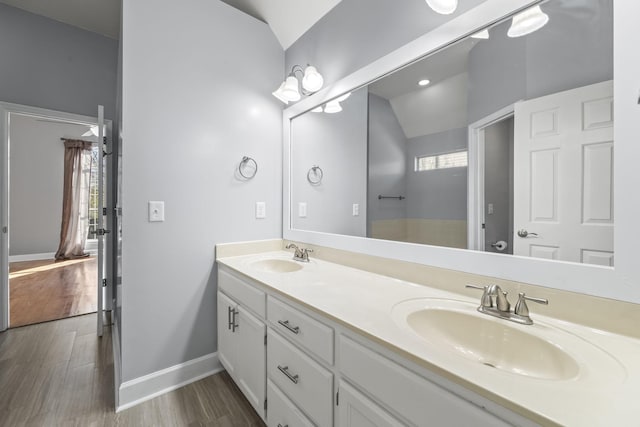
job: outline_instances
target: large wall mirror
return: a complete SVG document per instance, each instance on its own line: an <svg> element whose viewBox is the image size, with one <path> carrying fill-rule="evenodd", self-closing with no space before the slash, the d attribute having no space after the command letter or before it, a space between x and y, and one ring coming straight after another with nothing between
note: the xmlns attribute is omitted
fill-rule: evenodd
<svg viewBox="0 0 640 427"><path fill-rule="evenodd" d="M360 77L349 78L305 111L288 111L288 193L285 235L309 237L328 234L395 242L401 245L382 244L378 247L412 249L408 244L496 254L519 259L517 265L546 266L550 264L526 264L525 258L575 264L570 270L612 279L614 263L614 53L613 0L552 0L528 3L446 44L435 29L433 39L443 47L363 85L348 87ZM454 33L487 17L490 1L461 17L443 33ZM484 258L475 258L473 264L482 263ZM436 252L440 257L454 252Z"/></svg>

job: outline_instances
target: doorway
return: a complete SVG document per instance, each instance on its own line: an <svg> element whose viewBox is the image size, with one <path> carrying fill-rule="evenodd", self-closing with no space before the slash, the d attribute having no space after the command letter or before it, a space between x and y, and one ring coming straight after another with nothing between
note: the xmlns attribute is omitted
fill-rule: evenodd
<svg viewBox="0 0 640 427"><path fill-rule="evenodd" d="M98 232L102 229L105 200L104 183L106 179L103 159L105 124L101 127L97 118L10 104L1 104L3 145L2 180L2 267L2 297L0 330L95 312L102 308L102 280L105 270L104 257L98 255L103 244ZM68 250L70 237L63 232L65 228L73 231L71 241L74 251ZM69 162L69 152L79 145L74 161Z"/></svg>

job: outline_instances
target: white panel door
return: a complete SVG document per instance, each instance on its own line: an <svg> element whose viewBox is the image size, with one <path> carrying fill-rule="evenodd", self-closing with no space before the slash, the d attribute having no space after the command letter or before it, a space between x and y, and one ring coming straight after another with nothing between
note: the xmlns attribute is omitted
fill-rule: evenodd
<svg viewBox="0 0 640 427"><path fill-rule="evenodd" d="M342 380L340 383L339 398L338 427L401 427L404 425L390 415L379 406L352 387Z"/></svg>
<svg viewBox="0 0 640 427"><path fill-rule="evenodd" d="M235 302L219 291L217 294L217 321L218 343L218 357L224 367L231 376L236 379L237 347L235 342L233 322L234 322L233 316L237 306Z"/></svg>
<svg viewBox="0 0 640 427"><path fill-rule="evenodd" d="M265 342L266 328L265 323L249 313L247 309L242 306L238 306L238 311L235 317L236 324L235 331L235 339L237 347L237 384L258 414L265 420L264 404L266 393L266 353Z"/></svg>
<svg viewBox="0 0 640 427"><path fill-rule="evenodd" d="M103 142L105 141L104 110L104 106L98 105L98 171L98 221L96 237L98 250L97 263L97 335L101 337L103 335L104 317L105 265L105 222L103 214L105 206L104 202L105 200L105 170L104 147Z"/></svg>
<svg viewBox="0 0 640 427"><path fill-rule="evenodd" d="M514 254L534 257L613 266L613 81L600 83L521 102L515 105L514 167Z"/></svg>

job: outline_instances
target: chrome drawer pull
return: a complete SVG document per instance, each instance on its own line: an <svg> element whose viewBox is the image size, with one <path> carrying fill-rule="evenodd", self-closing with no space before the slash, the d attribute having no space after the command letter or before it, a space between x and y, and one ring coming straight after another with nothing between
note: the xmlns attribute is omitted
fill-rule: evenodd
<svg viewBox="0 0 640 427"><path fill-rule="evenodd" d="M301 329L297 326L294 327L290 325L288 320L285 321L279 320L278 323L283 326L290 331L295 334L299 334L300 330Z"/></svg>
<svg viewBox="0 0 640 427"><path fill-rule="evenodd" d="M230 305L228 308L228 328L230 331L234 322L232 319L232 315L233 309Z"/></svg>
<svg viewBox="0 0 640 427"><path fill-rule="evenodd" d="M288 424L287 424L283 426L282 424L278 423L277 427L288 427Z"/></svg>
<svg viewBox="0 0 640 427"><path fill-rule="evenodd" d="M297 384L299 376L296 374L297 375L292 375L288 370L288 366L281 367L283 366L278 365L278 369L289 379L295 384Z"/></svg>

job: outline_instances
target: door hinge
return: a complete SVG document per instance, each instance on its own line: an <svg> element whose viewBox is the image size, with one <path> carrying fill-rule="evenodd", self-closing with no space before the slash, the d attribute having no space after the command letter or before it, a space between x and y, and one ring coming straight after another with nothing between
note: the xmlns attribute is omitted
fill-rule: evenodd
<svg viewBox="0 0 640 427"><path fill-rule="evenodd" d="M264 344L266 347L267 343L267 334L265 334L264 337Z"/></svg>
<svg viewBox="0 0 640 427"><path fill-rule="evenodd" d="M264 402L264 409L266 412L267 408L267 399L265 399Z"/></svg>
<svg viewBox="0 0 640 427"><path fill-rule="evenodd" d="M105 136L103 136L103 144L107 144L108 140L107 142L107 137Z"/></svg>
<svg viewBox="0 0 640 427"><path fill-rule="evenodd" d="M107 208L105 207L103 207L103 216L107 216Z"/></svg>
<svg viewBox="0 0 640 427"><path fill-rule="evenodd" d="M102 286L105 287L107 286L107 279L105 278L103 279L102 280Z"/></svg>
<svg viewBox="0 0 640 427"><path fill-rule="evenodd" d="M336 394L336 406L339 406L339 391L337 391Z"/></svg>
<svg viewBox="0 0 640 427"><path fill-rule="evenodd" d="M484 222L482 225L482 229L486 229L486 225Z"/></svg>
<svg viewBox="0 0 640 427"><path fill-rule="evenodd" d="M97 229L95 233L100 236L104 236L106 234L110 233L110 230L102 229Z"/></svg>

